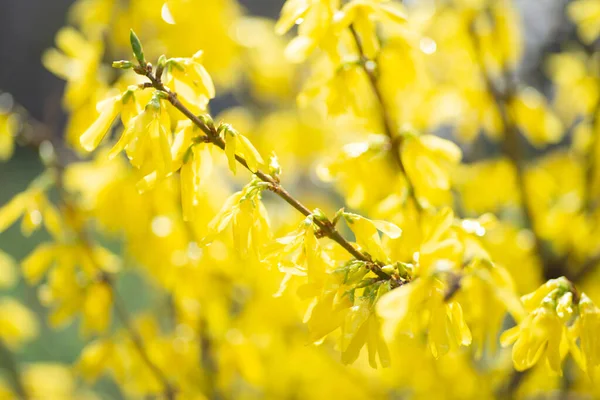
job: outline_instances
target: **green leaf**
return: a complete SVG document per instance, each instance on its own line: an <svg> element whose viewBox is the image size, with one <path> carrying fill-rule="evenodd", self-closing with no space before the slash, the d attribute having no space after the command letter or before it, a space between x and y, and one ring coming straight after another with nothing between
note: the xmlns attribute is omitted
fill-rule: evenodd
<svg viewBox="0 0 600 400"><path fill-rule="evenodd" d="M138 61L140 65L145 66L147 63L144 56L143 49L142 45L139 39L133 30L130 30L130 40L133 53L135 57Z"/></svg>
<svg viewBox="0 0 600 400"><path fill-rule="evenodd" d="M115 61L112 63L112 67L118 69L129 69L133 67L133 63L129 61L123 60L119 60L121 61Z"/></svg>

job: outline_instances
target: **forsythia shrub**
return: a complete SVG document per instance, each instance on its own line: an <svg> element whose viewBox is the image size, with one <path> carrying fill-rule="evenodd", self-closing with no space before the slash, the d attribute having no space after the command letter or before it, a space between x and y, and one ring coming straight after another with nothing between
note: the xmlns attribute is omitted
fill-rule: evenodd
<svg viewBox="0 0 600 400"><path fill-rule="evenodd" d="M70 25L57 32L56 47L43 54L43 65L66 82L63 105L69 117L64 137L76 157L66 157L53 140L40 139L23 111L7 109L0 111L0 160L9 159L15 142L38 148L46 171L0 209L0 233L20 220L23 235L44 228L49 237L18 264L8 254L0 252L0 287L11 287L20 275L38 290L40 302L50 310L48 324L56 330L77 319L87 344L74 364L18 363L15 354L36 336L43 321L12 297L0 297L1 399L96 399L93 383L110 376L125 398L212 399L539 398L562 392L573 398L600 398L600 357L600 70L596 42L600 32L600 0L573 0L566 9L582 40L544 61L552 97L521 83L516 72L524 49L519 13L509 0L447 0L404 4L393 0L287 0L277 22L245 15L235 0L77 0L70 14ZM169 319L150 308L134 313L127 310L116 284L125 272L143 276L151 290L166 299ZM210 101L219 93L233 93L238 104L215 117L209 114ZM487 143L485 153L471 154L475 140Z"/></svg>

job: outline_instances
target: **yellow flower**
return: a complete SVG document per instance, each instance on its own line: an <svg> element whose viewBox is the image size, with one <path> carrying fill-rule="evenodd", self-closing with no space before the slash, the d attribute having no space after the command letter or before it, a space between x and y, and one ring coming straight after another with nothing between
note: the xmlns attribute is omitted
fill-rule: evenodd
<svg viewBox="0 0 600 400"><path fill-rule="evenodd" d="M204 50L207 56L205 65L220 85L230 87L235 85L237 74L241 68L239 61L243 55L233 33L232 28L244 14L242 8L238 2L233 0L217 0L209 2L193 0L151 0L151 3L136 0L127 7L121 8L119 22L112 33L112 40L118 42L124 48L128 45L124 42L122 33L132 28L144 34L144 38L148 38L147 53L157 56L167 49L170 54L192 54L200 48ZM198 24L198 15L203 15L204 23ZM155 42L155 46L151 46L151 41Z"/></svg>
<svg viewBox="0 0 600 400"><path fill-rule="evenodd" d="M9 384L3 380L0 380L0 400L12 400L16 398L16 397L11 388Z"/></svg>
<svg viewBox="0 0 600 400"><path fill-rule="evenodd" d="M305 109L313 105L317 102L324 101L324 105L328 114L334 116L342 115L361 116L366 116L374 109L375 101L371 93L372 89L368 77L360 65L354 59L337 67L329 65L329 60L322 59L323 65L319 65L311 78L305 84L298 96L298 103L300 107Z"/></svg>
<svg viewBox="0 0 600 400"><path fill-rule="evenodd" d="M42 243L33 250L22 262L23 275L29 284L37 284L42 278L54 262L58 252L59 246L52 243Z"/></svg>
<svg viewBox="0 0 600 400"><path fill-rule="evenodd" d="M158 97L156 93L141 113L131 119L125 127L123 136L126 153L132 165L146 174L143 179L138 182L138 189L142 191L151 189L159 181L170 175L173 171L173 163L171 149L173 139L171 129L171 120L166 107Z"/></svg>
<svg viewBox="0 0 600 400"><path fill-rule="evenodd" d="M164 82L167 87L179 95L183 103L196 114L206 111L209 100L215 97L215 88L212 79L204 67L201 63L203 52L198 50L191 58L173 58L166 61L166 65Z"/></svg>
<svg viewBox="0 0 600 400"><path fill-rule="evenodd" d="M592 43L600 34L600 3L596 0L578 0L568 4L568 9L567 9L569 17L574 21L577 26L579 35L587 43Z"/></svg>
<svg viewBox="0 0 600 400"><path fill-rule="evenodd" d="M330 291L322 294L321 296L315 297L309 306L304 319L310 331L310 337L312 341L317 343L323 340L325 336L341 326L344 322L347 313L352 304L349 300L347 296L343 296L339 291ZM364 342L359 345L359 351L364 344ZM353 360L349 360L351 363Z"/></svg>
<svg viewBox="0 0 600 400"><path fill-rule="evenodd" d="M64 98L65 105L72 110L81 106L92 96L99 80L99 63L104 51L101 40L89 40L72 27L64 27L56 34L56 45L62 52L55 49L47 50L42 57L42 61L45 67L54 74L67 81Z"/></svg>
<svg viewBox="0 0 600 400"><path fill-rule="evenodd" d="M255 180L249 184L241 191L236 193L229 197L221 209L209 223L209 228L213 233L204 239L204 244L212 241L214 237L226 229L231 222L235 249L244 257L251 253L258 256L262 251L262 247L269 242L271 234L267 212L261 200L261 192L265 187Z"/></svg>
<svg viewBox="0 0 600 400"><path fill-rule="evenodd" d="M514 119L530 142L534 145L540 147L545 145L559 142L562 138L564 132L564 128L561 122L558 118L549 108L544 97L533 88L529 87L522 90L514 97L509 105L509 111Z"/></svg>
<svg viewBox="0 0 600 400"><path fill-rule="evenodd" d="M278 264L278 268L287 275L280 286L279 295L285 290L289 279L293 276L305 276L307 281L302 287L302 297L314 297L310 311L318 302L320 310L333 300L328 297L334 292L326 292L319 298L315 297L320 295L331 268L331 261L321 245L315 233L316 226L313 221L314 216L312 215L303 220L297 229L285 236L277 239L275 244L268 247L266 260ZM321 335L316 335L315 340L321 339L329 330ZM336 301L342 301L336 295ZM306 315L310 315L309 310ZM320 327L317 332L321 331Z"/></svg>
<svg viewBox="0 0 600 400"><path fill-rule="evenodd" d="M400 154L406 173L415 187L414 188L417 198L424 207L443 204L448 201L449 192L451 185L451 169L462 159L462 153L459 147L448 140L432 135L408 135L403 137L403 142L400 148Z"/></svg>
<svg viewBox="0 0 600 400"><path fill-rule="evenodd" d="M598 60L581 52L554 59L550 68L556 96L553 105L532 88L518 88L510 99L490 92L483 71L499 90L512 92L504 80L516 70L523 46L516 8L507 0L406 1L411 17L408 21L398 0L289 0L282 11L276 32L299 31L291 42L267 32L275 23L244 17L236 0L77 0L69 20L77 26L59 32L56 49L45 54L43 63L68 81L64 100L69 118L65 139L77 150L98 150L91 161L48 166L48 172L23 192L0 207L0 233L21 218L26 235L45 225L51 235L22 260L22 273L48 311L50 328L77 322L86 341L74 370L91 386L96 379L112 379L126 398L169 397L168 386L182 399L230 398L375 399L388 397L443 398L492 398L516 368L535 368L514 394L518 397L537 396L561 384L555 376L567 352L590 377L598 373L600 310L564 277L540 286L546 255L576 272L600 247L595 239L600 211L592 209L600 187L597 158ZM94 241L119 246L128 264L157 298L146 306L167 305L168 319L158 309L112 324L113 282L120 283L120 259ZM523 170L527 193L521 193L512 161L478 159L482 144L486 155L497 153L495 140L502 139L502 110L535 147L557 143L571 148L541 157ZM55 365L19 366L21 380L32 399L91 399L67 369ZM109 71L104 54L129 55L123 35L131 26L142 34L148 70L157 71L170 93L155 90L126 60ZM34 335L26 312L0 301L0 340L21 344ZM220 88L256 98L221 114L217 131L206 113L216 89L209 70ZM323 154L341 146L341 151L317 171L324 181L334 181L340 196L317 188L306 173ZM569 369L569 389L595 399L600 392L580 371ZM573 0L581 31L597 32L590 24L597 19L591 1ZM11 152L16 127L0 112L0 159ZM508 312L518 325L502 335L503 344L514 343L512 363L507 352L493 353ZM15 283L14 262L0 253L0 287ZM343 205L353 213L338 212L332 222L349 243L319 226L329 221L314 201L329 213ZM219 149L187 118L196 115L223 139ZM444 138L450 135L468 143L470 167L460 169L461 148ZM279 182L282 167L292 175L284 188L259 180L260 170ZM534 227L519 228L522 202L527 204ZM368 60L359 60L349 26L355 30ZM242 163L255 173L231 178ZM176 98L191 111L183 114L169 103ZM279 59L285 55L295 62L310 59L308 65L296 66ZM595 288L593 273L576 283ZM355 248L371 260L357 260L347 252ZM367 366L390 366L389 372L372 372ZM536 238L543 241L544 258L537 255ZM388 121L391 126L393 141L381 132ZM0 397L15 398L1 382ZM302 199L302 207L287 197L287 190ZM575 138L562 144L564 134L573 128ZM194 56L182 58L155 57L161 54ZM295 104L292 93L302 86Z"/></svg>
<svg viewBox="0 0 600 400"><path fill-rule="evenodd" d="M186 152L180 152L181 143L172 149L173 137L171 130L171 120L160 91L155 91L151 98L142 111L138 105L135 93L138 87L131 87L123 93L99 103L98 107L100 114L88 129L80 137L81 145L88 151L94 150L100 143L109 130L117 116L121 113L121 120L125 128L119 140L108 154L109 158L114 158L120 151L125 150L132 165L141 170L146 175L138 183L138 188L142 191L150 189L159 181L172 173L174 164L178 166L182 159L174 160L172 156L180 156Z"/></svg>
<svg viewBox="0 0 600 400"><path fill-rule="evenodd" d="M109 325L111 318L112 301L113 297L112 288L107 284L103 282L95 282L86 287L82 308L83 321L82 330L85 335L94 332L101 333L105 332Z"/></svg>
<svg viewBox="0 0 600 400"><path fill-rule="evenodd" d="M412 256L417 263L416 275L426 277L441 272L446 272L459 269L462 266L464 246L453 226L454 224L454 214L451 209L446 207L436 212L424 213L421 216L421 240L418 253Z"/></svg>
<svg viewBox="0 0 600 400"><path fill-rule="evenodd" d="M190 148L188 158L181 167L180 176L181 197L182 203L183 215L184 221L194 221L196 212L199 212L198 207L202 196L206 196L209 191L209 183L208 179L212 173L213 163L209 145L197 144Z"/></svg>
<svg viewBox="0 0 600 400"><path fill-rule="evenodd" d="M461 165L453 176L457 187L461 194L461 200L464 208L478 216L487 212L498 212L517 204L519 200L516 178L516 172L512 163L507 159L494 159L466 165Z"/></svg>
<svg viewBox="0 0 600 400"><path fill-rule="evenodd" d="M401 331L411 336L426 332L428 345L434 357L437 358L458 347L470 345L472 338L471 333L464 319L461 304L452 300L447 303L444 299L447 288L444 283L434 277L427 277L417 279L385 294L376 304L377 314L383 319L382 332L387 341L392 341Z"/></svg>
<svg viewBox="0 0 600 400"><path fill-rule="evenodd" d="M521 371L533 367L541 358L546 359L551 369L560 374L562 373L561 366L560 345L563 333L563 326L554 309L543 306L536 309L526 317L519 325L504 332L501 337L501 342L503 346L508 346L514 342L512 353L512 357L515 369Z"/></svg>
<svg viewBox="0 0 600 400"><path fill-rule="evenodd" d="M375 58L379 50L379 40L376 33L376 27L373 20L375 19L388 20L397 23L402 23L406 22L406 16L401 3L397 3L385 0L352 0L344 5L341 10L335 14L333 23L335 31L339 33L350 26L353 26L357 34L359 35L365 56L370 59Z"/></svg>
<svg viewBox="0 0 600 400"><path fill-rule="evenodd" d="M376 220L370 220L356 214L348 213L342 213L345 219L356 237L356 241L362 249L372 256L376 260L381 261L385 263L389 262L389 258L383 248L381 240L378 231L382 232L391 239L397 239L403 231L394 224L386 221Z"/></svg>
<svg viewBox="0 0 600 400"><path fill-rule="evenodd" d="M594 57L590 57L582 51L573 51L555 54L549 57L546 65L548 73L556 87L557 91L555 97L554 105L557 113L564 119L566 125L570 126L576 119L582 115L589 115L594 112L600 94L599 90L598 79L594 73L596 65L596 61Z"/></svg>
<svg viewBox="0 0 600 400"><path fill-rule="evenodd" d="M79 138L80 144L86 151L90 152L96 149L99 145L112 126L118 115L121 114L121 120L125 129L118 141L111 150L108 155L109 158L113 158L121 151L127 148L140 132L148 127L141 125L148 120L140 116L147 116L147 114L141 111L136 99L135 93L138 88L134 86L127 89L124 93L111 96L100 102L96 106L98 113L93 123L83 132ZM160 100L152 98L151 102L154 109L160 108Z"/></svg>
<svg viewBox="0 0 600 400"><path fill-rule="evenodd" d="M345 316L345 320L342 326L342 362L346 364L351 364L358 358L360 351L366 343L368 353L369 365L373 368L377 368L378 365L377 358L379 358L379 364L383 367L390 367L390 355L387 345L381 336L379 319L370 308L369 303L366 299L360 299L358 304L352 307Z"/></svg>
<svg viewBox="0 0 600 400"><path fill-rule="evenodd" d="M243 72L248 75L249 84L252 85L252 92L258 99L275 101L293 98L295 90L296 67L291 63L286 61L284 57L285 44L284 39L274 33L274 22L268 19L249 16L240 19L234 26L235 38L246 50L245 56L249 61Z"/></svg>
<svg viewBox="0 0 600 400"><path fill-rule="evenodd" d="M81 135L80 140L81 145L86 151L90 152L96 149L111 127L114 121L121 111L122 103L122 96L118 96L112 97L98 104L97 109L99 112L99 116L85 132Z"/></svg>
<svg viewBox="0 0 600 400"><path fill-rule="evenodd" d="M38 332L38 324L34 313L22 304L11 298L2 298L0 301L0 339L11 348L17 348L36 337Z"/></svg>
<svg viewBox="0 0 600 400"><path fill-rule="evenodd" d="M234 130L233 128L228 125L222 125L220 128L224 137L226 145L225 148L225 152L227 156L230 170L235 174L237 170L237 166L236 155L242 157L246 162L250 170L254 173L265 163L262 157L251 142L243 135Z"/></svg>
<svg viewBox="0 0 600 400"><path fill-rule="evenodd" d="M108 362L114 351L114 344L107 340L98 339L86 345L86 347L82 350L78 361L76 365L76 369L86 381L91 382L96 381L106 367Z"/></svg>
<svg viewBox="0 0 600 400"><path fill-rule="evenodd" d="M97 281L97 276L103 272L117 272L119 259L107 250L98 246L91 247L87 244L49 243L43 243L31 252L22 262L23 274L29 283L36 284L47 274L47 284L40 286L38 294L41 304L54 307L49 319L52 326L58 326L69 322L78 312L82 312L83 317L82 332L87 335L94 332L100 333L106 330L110 321L110 312L112 305L112 291L106 283Z"/></svg>
<svg viewBox="0 0 600 400"><path fill-rule="evenodd" d="M525 199L529 205L533 217L535 232L543 239L551 242L555 251L562 254L574 248L585 248L589 243L587 232L589 220L579 213L583 206L586 175L584 166L580 160L570 152L556 151L540 159L526 170L525 177L527 191Z"/></svg>
<svg viewBox="0 0 600 400"><path fill-rule="evenodd" d="M561 352L561 342L568 340L567 325L572 319L574 311L571 307L573 298L571 293L572 287L569 281L562 277L557 279L549 280L535 291L522 297L521 300L525 308L529 313L518 325L504 332L501 336L501 342L504 347L513 343L512 356L515 369L521 371L531 368L541 360L545 360L553 371L562 374L561 363L565 354Z"/></svg>
<svg viewBox="0 0 600 400"><path fill-rule="evenodd" d="M285 55L290 61L297 62L301 62L305 60L315 48L327 41L332 39L332 33L330 30L333 16L340 0L288 0L284 5L279 19L275 27L276 33L282 35L291 29L295 24L299 24L298 35L288 45L285 51Z"/></svg>
<svg viewBox="0 0 600 400"><path fill-rule="evenodd" d="M397 175L397 169L390 163L385 149L386 141L383 135L371 135L367 140L346 144L340 153L325 162L318 168L317 172L322 180L327 182L335 181L344 195L349 206L355 208L370 208L381 202L393 193L397 194L402 199L406 199L408 192L402 181L394 179ZM373 174L372 170L377 170L378 174Z"/></svg>
<svg viewBox="0 0 600 400"><path fill-rule="evenodd" d="M585 369L592 378L596 369L600 364L600 339L597 334L600 330L600 309L583 293L579 302L581 350L585 359Z"/></svg>
<svg viewBox="0 0 600 400"><path fill-rule="evenodd" d="M12 257L8 254L0 250L0 289L5 288L11 287L15 284L17 280L16 263Z"/></svg>
<svg viewBox="0 0 600 400"><path fill-rule="evenodd" d="M464 306L465 318L472 332L476 357L481 358L487 348L492 353L496 353L498 333L502 328L507 310L517 322L525 318L525 311L515 291L515 286L509 273L500 266L490 264L489 262L478 261L469 264L460 282L460 290L456 295L457 300Z"/></svg>
<svg viewBox="0 0 600 400"><path fill-rule="evenodd" d="M16 135L18 127L18 118L14 114L0 110L0 161L6 161L12 156L14 149L14 136Z"/></svg>
<svg viewBox="0 0 600 400"><path fill-rule="evenodd" d="M475 29L478 35L479 46L482 50L484 61L494 74L500 76L504 68L513 69L517 64L521 56L523 49L523 42L520 25L519 16L513 4L507 1L499 1L490 4L489 13L480 13L475 22Z"/></svg>
<svg viewBox="0 0 600 400"><path fill-rule="evenodd" d="M40 363L27 366L23 372L23 384L26 392L33 399L42 398L49 400L62 400L75 397L75 382L71 373L68 367L63 365L46 363Z"/></svg>
<svg viewBox="0 0 600 400"><path fill-rule="evenodd" d="M40 227L43 222L47 230L54 238L61 238L64 234L61 219L57 210L53 204L47 198L43 191L49 183L48 176L42 175L39 179L32 184L29 189L15 196L6 204L0 208L0 232L2 232L22 217L21 230L24 235L29 236Z"/></svg>

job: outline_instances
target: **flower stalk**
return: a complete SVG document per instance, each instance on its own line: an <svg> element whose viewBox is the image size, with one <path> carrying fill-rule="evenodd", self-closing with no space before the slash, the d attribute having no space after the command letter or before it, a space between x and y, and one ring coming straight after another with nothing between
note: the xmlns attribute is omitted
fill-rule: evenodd
<svg viewBox="0 0 600 400"><path fill-rule="evenodd" d="M135 72L148 78L151 87L165 94L166 100L206 134L206 140L224 151L226 146L225 142L219 134L218 128L213 124L211 116L198 117L179 100L177 94L165 86L159 76L154 74L153 67L149 64L134 67ZM314 223L320 230L321 234L334 241L356 259L367 263L369 267L379 278L390 281L396 287L402 285L399 280L382 270L383 265L379 262L374 260L368 255L358 250L347 240L341 234L330 220L325 218L315 218ZM313 214L307 207L288 192L279 181L268 174L260 170L253 172L244 158L236 154L235 159L238 163L251 172L261 180L269 185L268 189L281 198L303 215L308 217Z"/></svg>

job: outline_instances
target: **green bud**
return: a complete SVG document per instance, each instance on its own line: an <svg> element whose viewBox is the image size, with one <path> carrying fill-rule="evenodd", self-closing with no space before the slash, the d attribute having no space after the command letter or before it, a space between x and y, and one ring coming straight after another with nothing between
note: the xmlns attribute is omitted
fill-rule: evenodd
<svg viewBox="0 0 600 400"><path fill-rule="evenodd" d="M185 67L182 65L177 61L179 59L172 58L167 60L167 64L171 67L174 67L182 72L185 71Z"/></svg>
<svg viewBox="0 0 600 400"><path fill-rule="evenodd" d="M153 96L155 96L160 99L164 100L168 99L168 95L167 93L163 91L158 91L158 90L154 92Z"/></svg>
<svg viewBox="0 0 600 400"><path fill-rule="evenodd" d="M409 263L397 262L396 264L396 268L400 277L404 278L405 279L410 279L413 275L414 269L414 265L413 265Z"/></svg>
<svg viewBox="0 0 600 400"><path fill-rule="evenodd" d="M161 107L160 102L161 97L160 93L162 93L159 91L155 91L150 101L146 106L146 108L151 110L155 112L159 112Z"/></svg>
<svg viewBox="0 0 600 400"><path fill-rule="evenodd" d="M388 281L380 285L378 289L377 297L379 297L379 298L391 290L391 283L392 282Z"/></svg>
<svg viewBox="0 0 600 400"><path fill-rule="evenodd" d="M352 224L356 219L356 214L350 213L349 213L342 211L341 216L345 219L347 223Z"/></svg>
<svg viewBox="0 0 600 400"><path fill-rule="evenodd" d="M115 61L112 63L112 67L118 69L129 69L133 67L133 63L129 61L123 60L119 60L121 61Z"/></svg>
<svg viewBox="0 0 600 400"><path fill-rule="evenodd" d="M388 274L392 274L396 272L396 269L394 265L386 265L380 269L382 270L382 271Z"/></svg>
<svg viewBox="0 0 600 400"><path fill-rule="evenodd" d="M133 53L140 65L145 66L147 63L144 56L142 45L139 39L133 30L130 30L130 40Z"/></svg>
<svg viewBox="0 0 600 400"><path fill-rule="evenodd" d="M133 90L130 88L123 93L121 100L123 104L127 104L130 100L134 98L134 93L137 88L136 88Z"/></svg>
<svg viewBox="0 0 600 400"><path fill-rule="evenodd" d="M183 158L183 163L185 164L189 162L191 160L193 152L193 146L190 146L186 151Z"/></svg>
<svg viewBox="0 0 600 400"><path fill-rule="evenodd" d="M277 156L273 153L270 159L269 168L270 173L275 177L278 177L281 173L281 167L278 160Z"/></svg>
<svg viewBox="0 0 600 400"><path fill-rule="evenodd" d="M332 222L334 226L337 225L338 222L343 215L346 209L342 208L338 210L334 216Z"/></svg>
<svg viewBox="0 0 600 400"><path fill-rule="evenodd" d="M329 221L325 214L324 215L323 211L317 208L313 211L313 213L312 214L315 220L317 220L323 222L327 222Z"/></svg>
<svg viewBox="0 0 600 400"><path fill-rule="evenodd" d="M227 134L228 134L232 136L236 136L238 133L230 124L226 123L220 123L220 124L217 130L218 133L223 135L224 138Z"/></svg>
<svg viewBox="0 0 600 400"><path fill-rule="evenodd" d="M156 77L160 79L164 71L167 61L167 59L165 55L161 55L158 60L157 64L156 73Z"/></svg>
<svg viewBox="0 0 600 400"><path fill-rule="evenodd" d="M214 127L214 122L211 116L207 114L202 114L204 115L199 115L198 118L207 126L212 130L214 130L215 126Z"/></svg>
<svg viewBox="0 0 600 400"><path fill-rule="evenodd" d="M378 278L368 278L363 280L356 285L356 288L363 288L372 285L377 282Z"/></svg>

